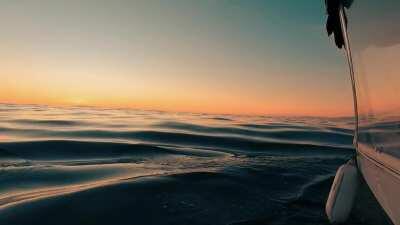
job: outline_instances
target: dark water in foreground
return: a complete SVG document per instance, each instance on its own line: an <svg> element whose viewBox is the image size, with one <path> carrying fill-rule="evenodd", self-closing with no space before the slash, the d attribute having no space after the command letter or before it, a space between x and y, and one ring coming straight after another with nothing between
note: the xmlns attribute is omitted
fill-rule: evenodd
<svg viewBox="0 0 400 225"><path fill-rule="evenodd" d="M49 224L192 224L328 224L324 211L324 205L336 168L350 158L352 150L351 119L295 118L281 118L194 114L175 114L151 111L99 109L83 107L79 108L54 108L39 106L0 105L0 225ZM348 224L359 224L358 218L353 218Z"/></svg>

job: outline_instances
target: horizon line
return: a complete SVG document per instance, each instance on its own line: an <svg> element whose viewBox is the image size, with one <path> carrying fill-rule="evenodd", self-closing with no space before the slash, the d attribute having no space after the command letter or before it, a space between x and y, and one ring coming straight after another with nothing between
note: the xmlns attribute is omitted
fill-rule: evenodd
<svg viewBox="0 0 400 225"><path fill-rule="evenodd" d="M143 107L143 108L138 107L126 106L105 106L85 104L56 104L34 103L24 103L8 102L4 102L0 101L0 105L8 105L27 106L31 105L32 106L50 107L59 108L68 108L72 107L91 108L107 110L109 109L124 110L132 110L145 111L167 113L177 113L194 114L213 115L234 116L257 117L281 117L304 118L354 118L354 115L340 115L336 116L328 115L323 116L319 115L304 115L298 114L300 115L290 114L260 114L256 113L252 114L251 113L247 114L241 113L220 113L200 112L181 110L171 111L173 110L166 110L151 108L147 108Z"/></svg>

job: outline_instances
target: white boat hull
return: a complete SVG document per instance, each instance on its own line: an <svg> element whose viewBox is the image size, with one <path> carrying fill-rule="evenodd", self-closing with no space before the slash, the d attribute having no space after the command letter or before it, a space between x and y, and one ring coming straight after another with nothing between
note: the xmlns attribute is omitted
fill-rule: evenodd
<svg viewBox="0 0 400 225"><path fill-rule="evenodd" d="M353 93L355 117L355 144L357 151L357 162L358 168L368 186L387 215L395 225L400 225L400 106L399 102L400 66L400 28L398 24L400 20L400 0L382 0L378 1L368 0L327 0L327 11L328 15L327 26L328 33L334 33L337 46L344 47L348 63Z"/></svg>

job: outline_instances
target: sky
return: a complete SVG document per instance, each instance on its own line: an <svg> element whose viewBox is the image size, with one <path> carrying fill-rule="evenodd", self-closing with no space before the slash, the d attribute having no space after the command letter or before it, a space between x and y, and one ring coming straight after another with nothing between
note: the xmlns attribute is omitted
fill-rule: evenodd
<svg viewBox="0 0 400 225"><path fill-rule="evenodd" d="M325 33L325 14L324 1L262 0L99 0L44 0L40 1L22 0L0 0L0 25L2 29L0 37L0 102L23 104L72 105L88 105L106 107L121 107L170 111L230 114L331 116L351 115L353 111L351 93L346 62L343 53L336 49Z"/></svg>

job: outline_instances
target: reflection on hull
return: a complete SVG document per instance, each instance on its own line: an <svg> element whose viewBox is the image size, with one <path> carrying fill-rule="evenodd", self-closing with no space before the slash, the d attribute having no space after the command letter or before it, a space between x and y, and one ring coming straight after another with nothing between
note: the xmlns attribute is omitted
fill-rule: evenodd
<svg viewBox="0 0 400 225"><path fill-rule="evenodd" d="M400 166L395 164L387 164L391 166L390 167L385 165L386 163L383 161L377 161L378 158L386 159L390 159L392 157L383 153L379 153L366 145L360 144L358 146L358 154L357 159L359 168L362 173L364 178L377 199L394 224L399 224L400 220L400 206L399 208L400 197L398 193L400 189L400 178L399 174L397 170L393 165Z"/></svg>

